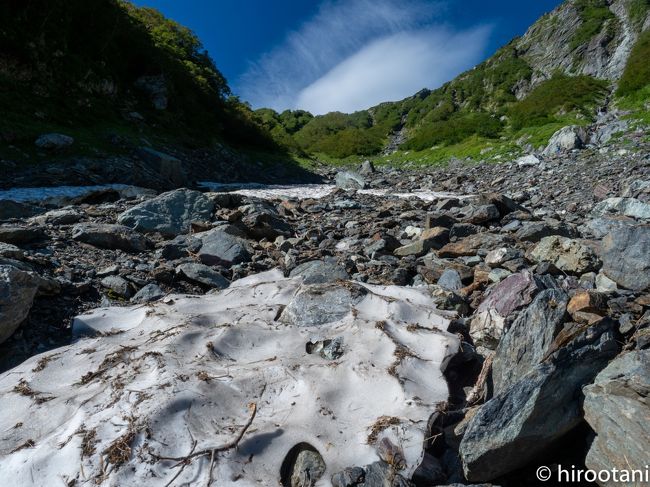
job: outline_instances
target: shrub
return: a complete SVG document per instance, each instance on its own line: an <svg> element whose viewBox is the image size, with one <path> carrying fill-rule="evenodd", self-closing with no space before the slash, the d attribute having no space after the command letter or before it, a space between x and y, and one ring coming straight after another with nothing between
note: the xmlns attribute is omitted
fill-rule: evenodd
<svg viewBox="0 0 650 487"><path fill-rule="evenodd" d="M620 96L627 96L643 88L650 83L650 31L645 31L639 37L632 49L618 87L616 95Z"/></svg>

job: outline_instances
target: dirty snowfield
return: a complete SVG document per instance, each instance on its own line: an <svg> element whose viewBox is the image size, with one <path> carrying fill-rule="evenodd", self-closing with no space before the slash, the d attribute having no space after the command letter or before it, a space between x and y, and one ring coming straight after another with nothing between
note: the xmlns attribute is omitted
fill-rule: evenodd
<svg viewBox="0 0 650 487"><path fill-rule="evenodd" d="M265 199L318 199L326 196L333 192L337 187L332 184L283 185L241 184L228 184L208 182L200 182L199 186L208 190L218 192L227 192L239 194L243 196ZM393 192L387 189L360 189L356 191L360 194L379 196L389 196L401 198L418 198L428 202L446 198L456 198L461 199L469 197L447 192L440 192L425 190L418 190L410 192Z"/></svg>
<svg viewBox="0 0 650 487"><path fill-rule="evenodd" d="M79 339L71 345L34 357L0 377L0 477L16 485L96 484L118 486L209 485L290 485L290 476L309 474L317 486L331 486L331 475L347 467L367 465L378 460L378 444L390 445L396 471L409 478L422 460L428 420L438 404L448 399L448 389L442 371L459 346L457 337L446 332L449 315L435 309L426 288L366 285L350 281L305 285L300 278L284 278L280 271L274 270L236 281L226 290L203 296L171 295L154 304L122 308L101 308L75 319L72 330ZM299 470L308 463L309 472Z"/></svg>

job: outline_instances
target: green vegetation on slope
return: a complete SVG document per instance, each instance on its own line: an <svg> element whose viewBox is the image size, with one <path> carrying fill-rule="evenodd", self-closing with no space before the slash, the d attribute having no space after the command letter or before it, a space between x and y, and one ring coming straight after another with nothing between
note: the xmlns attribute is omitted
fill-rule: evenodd
<svg viewBox="0 0 650 487"><path fill-rule="evenodd" d="M628 96L650 84L650 31L645 31L639 37L630 54L624 71L619 83L617 94L619 96Z"/></svg>
<svg viewBox="0 0 650 487"><path fill-rule="evenodd" d="M35 0L25 2L9 1L0 3L0 109L3 114L0 124L0 134L17 146L31 147L35 137L44 130L59 131L78 137L89 146L103 147L107 135L118 135L136 140L142 137L160 137L171 142L192 146L205 145L215 141L261 149L276 149L276 145L266 131L258 125L251 110L231 95L227 83L194 33L152 9L138 8L123 0ZM156 95L159 102L157 108L152 100Z"/></svg>
<svg viewBox="0 0 650 487"><path fill-rule="evenodd" d="M608 91L608 82L588 76L579 76L571 77L561 74L557 74L550 79L542 83L530 92L526 98L512 105L508 111L512 128L517 131L522 128L542 125L553 122L558 112L574 112L583 116L588 117L595 105L605 97Z"/></svg>
<svg viewBox="0 0 650 487"><path fill-rule="evenodd" d="M609 9L606 0L574 0L574 4L579 11L582 22L580 26L576 31L570 42L570 48L573 50L589 41L595 35L599 33L607 20L615 18L614 14Z"/></svg>

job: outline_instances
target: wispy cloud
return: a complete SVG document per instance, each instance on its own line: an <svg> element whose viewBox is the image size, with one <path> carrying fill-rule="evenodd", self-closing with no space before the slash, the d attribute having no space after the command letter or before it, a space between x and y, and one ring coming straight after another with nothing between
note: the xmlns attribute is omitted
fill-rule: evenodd
<svg viewBox="0 0 650 487"><path fill-rule="evenodd" d="M440 5L417 0L406 1L390 0L339 0L324 3L315 17L287 36L286 40L256 61L236 84L237 91L255 107L268 106L279 110L301 108L317 113L338 110L347 112L368 107L381 101L403 98L424 87L436 87L456 74L474 64L483 53L490 29L484 27L458 32L450 28L432 25L441 9Z"/></svg>

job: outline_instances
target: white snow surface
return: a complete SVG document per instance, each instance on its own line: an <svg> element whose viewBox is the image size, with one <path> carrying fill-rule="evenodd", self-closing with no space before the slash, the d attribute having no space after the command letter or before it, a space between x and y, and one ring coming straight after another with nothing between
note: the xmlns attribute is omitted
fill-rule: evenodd
<svg viewBox="0 0 650 487"><path fill-rule="evenodd" d="M333 184L281 185L266 185L252 183L248 184L227 184L204 181L199 183L200 186L212 191L228 192L250 197L255 197L263 199L306 199L310 198L317 199L327 196L337 188ZM411 192L393 192L387 189L365 189L356 191L360 194L379 196L389 196L401 198L418 198L428 202L446 198L468 198L472 196L460 196L454 193L425 190L418 190Z"/></svg>
<svg viewBox="0 0 650 487"><path fill-rule="evenodd" d="M62 200L69 198L74 198L87 195L97 191L113 189L116 190L123 190L129 188L129 185L119 184L109 184L105 185L83 186L65 186L43 187L21 187L4 190L0 190L0 200L10 200L20 202L42 202Z"/></svg>
<svg viewBox="0 0 650 487"><path fill-rule="evenodd" d="M459 346L458 338L446 331L449 315L435 309L426 288L384 287L344 281L321 285L303 285L300 278L286 278L276 269L234 282L229 288L208 296L171 295L156 303L125 308L102 308L76 318L73 327L77 335L96 329L96 336L78 339L74 344L34 357L0 376L0 477L17 486L55 486L77 479L75 485L164 486L179 472L178 462L157 457L178 457L227 444L235 439L251 416L251 402L257 405L256 416L236 448L215 455L212 485L260 486L279 485L281 463L292 446L306 441L319 451L328 469L315 486L330 486L330 475L348 466L361 466L377 461L376 443L386 435L403 450L407 466L401 473L409 478L421 460L428 422L437 404L448 399L448 389L442 371ZM173 485L208 485L210 454L190 460ZM308 341L342 337L344 354L334 361L305 351ZM396 418L384 429L379 428L375 444L368 444L369 435L381 416ZM328 307L318 307L319 297L330 292L336 302ZM124 464L111 463L111 453L127 452Z"/></svg>

